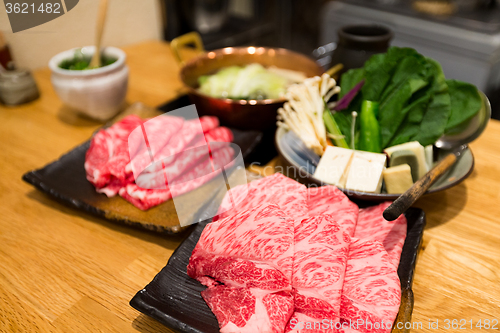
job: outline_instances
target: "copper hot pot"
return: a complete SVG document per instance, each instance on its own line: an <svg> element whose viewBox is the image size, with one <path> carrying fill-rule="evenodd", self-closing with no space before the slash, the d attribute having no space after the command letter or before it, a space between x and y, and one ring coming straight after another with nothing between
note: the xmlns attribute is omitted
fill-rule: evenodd
<svg viewBox="0 0 500 333"><path fill-rule="evenodd" d="M222 124L235 128L261 130L272 128L276 126L276 119L277 109L283 105L286 99L244 100L225 99L211 97L201 93L197 90L198 86L198 78L203 75L214 74L221 68L235 65L242 66L253 63L258 63L266 67L273 66L302 72L308 77L321 75L324 71L315 61L301 54L286 49L262 47L229 47L207 52L197 56L184 63L181 58L179 52L180 47L190 43L194 44L199 51L204 52L198 33L189 33L172 41L172 47L174 54L182 65L180 72L180 78L187 88L191 101L196 105L199 115L210 115L217 116Z"/></svg>

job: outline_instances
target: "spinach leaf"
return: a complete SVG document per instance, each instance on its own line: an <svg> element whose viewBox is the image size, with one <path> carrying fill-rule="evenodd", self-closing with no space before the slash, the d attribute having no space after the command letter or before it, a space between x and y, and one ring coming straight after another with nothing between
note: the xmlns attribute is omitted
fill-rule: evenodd
<svg viewBox="0 0 500 333"><path fill-rule="evenodd" d="M377 54L373 56L365 63L364 68L366 73L365 76L368 84L363 88L364 99L380 101L384 92L387 92L387 86L390 82L398 66L403 59L410 56L420 56L414 49L406 48L390 47L386 54Z"/></svg>
<svg viewBox="0 0 500 333"><path fill-rule="evenodd" d="M401 60L390 80L388 85L382 94L380 103L379 120L381 132L381 141L382 147L386 147L389 143L405 118L406 114L409 110L407 106L411 98L414 93L428 85L429 81L429 72L427 63L424 57L417 54L405 57Z"/></svg>
<svg viewBox="0 0 500 333"><path fill-rule="evenodd" d="M464 123L466 123L479 112L482 104L481 98L475 86L471 84L456 80L447 80L446 82L448 86L451 100L451 114L446 126L445 132L454 132L454 129L461 128Z"/></svg>
<svg viewBox="0 0 500 333"><path fill-rule="evenodd" d="M354 88L358 83L364 79L364 76L365 72L363 68L360 68L356 69L352 69L343 74L341 79L340 86L341 90L339 94L339 99L340 99L346 94Z"/></svg>
<svg viewBox="0 0 500 333"><path fill-rule="evenodd" d="M418 141L425 146L433 143L446 132L450 133L460 131L480 109L482 104L481 97L474 86L463 82L452 80L446 80L441 67L436 61L426 58L413 49L392 47L384 54L378 54L371 57L362 68L348 71L341 78L341 90L340 98L364 78L365 82L361 90L344 111L337 112L334 116L349 145L351 140L352 111L361 112L361 104L363 100L369 100L381 103L377 119L380 125L381 143L383 148L411 141ZM359 124L357 124L355 138L359 138Z"/></svg>
<svg viewBox="0 0 500 333"><path fill-rule="evenodd" d="M412 137L414 137L418 132L420 128L420 124L422 120L427 109L428 104L431 96L428 92L429 89L424 89L426 93L417 98L412 97L413 101L407 106L406 117L387 146L388 147L412 141Z"/></svg>
<svg viewBox="0 0 500 333"><path fill-rule="evenodd" d="M430 99L426 112L421 122L419 131L412 139L412 141L418 141L424 146L432 144L438 140L443 134L451 112L451 105L450 96L448 92L448 88L444 74L439 63L431 59L427 59L430 64L435 67L435 73L432 90L433 90L433 94Z"/></svg>
<svg viewBox="0 0 500 333"><path fill-rule="evenodd" d="M412 97L412 101L406 111L406 117L387 146L391 146L411 141L418 141L424 146L434 143L443 133L450 114L450 98L445 78L440 65L432 59L427 58L428 73L432 75L431 79L432 83L425 89L418 92Z"/></svg>
<svg viewBox="0 0 500 333"><path fill-rule="evenodd" d="M379 101L380 96L391 77L391 73L393 70L393 64L386 62L387 56L386 54L376 54L371 57L366 62L364 67L365 71L365 84L362 89L362 92L365 99L373 101Z"/></svg>

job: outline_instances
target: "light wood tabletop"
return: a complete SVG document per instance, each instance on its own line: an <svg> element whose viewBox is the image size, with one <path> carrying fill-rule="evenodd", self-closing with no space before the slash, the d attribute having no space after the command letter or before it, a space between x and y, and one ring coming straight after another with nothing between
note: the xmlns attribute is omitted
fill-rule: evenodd
<svg viewBox="0 0 500 333"><path fill-rule="evenodd" d="M130 299L162 269L182 239L176 236L159 235L122 226L81 212L58 203L21 180L23 173L49 163L90 137L101 124L78 116L61 104L50 83L50 71L45 68L34 72L41 94L41 99L20 107L0 107L0 270L0 332L172 332L154 320L141 314L129 306ZM500 315L500 121L491 121L484 135L471 145L476 162L473 174L460 185L441 193L425 197L416 204L427 213L427 225L424 237L424 248L419 258L414 283L415 304L412 321L418 326L413 331L434 333L437 319L440 331L445 330L449 319L449 331L459 331L460 324L469 331L485 332L485 319L493 325ZM179 69L167 43L152 41L123 48L127 54L130 76L127 103L139 101L151 106L156 106L176 97L183 91L178 76ZM458 320L458 325L453 326L453 319ZM434 328L429 328L429 321L433 322ZM482 329L477 325L481 319Z"/></svg>

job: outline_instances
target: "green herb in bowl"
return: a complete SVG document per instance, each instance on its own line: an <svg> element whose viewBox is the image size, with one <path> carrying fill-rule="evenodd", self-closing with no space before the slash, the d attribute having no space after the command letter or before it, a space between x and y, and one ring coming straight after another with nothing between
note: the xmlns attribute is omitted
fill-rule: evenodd
<svg viewBox="0 0 500 333"><path fill-rule="evenodd" d="M94 67L89 67L90 62L91 60L91 56L85 54L80 50L76 50L73 58L64 60L59 64L59 68L70 70L83 70L94 69ZM108 57L103 55L101 58L101 67L104 67L116 62L117 59L113 57Z"/></svg>

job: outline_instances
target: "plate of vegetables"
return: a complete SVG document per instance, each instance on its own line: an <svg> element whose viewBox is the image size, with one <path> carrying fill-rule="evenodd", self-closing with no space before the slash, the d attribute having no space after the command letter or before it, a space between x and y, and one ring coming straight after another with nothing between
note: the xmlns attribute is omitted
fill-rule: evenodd
<svg viewBox="0 0 500 333"><path fill-rule="evenodd" d="M449 153L441 143L440 139L467 132L472 125L478 122L486 123L492 111L485 95L469 83L446 79L438 62L422 55L410 48L391 47L386 53L374 55L360 68L347 71L340 79L340 85L326 74L321 77L310 78L287 89L286 95L287 101L278 112L278 129L276 133L276 145L281 157L281 171L290 177L314 185L330 184L338 187L350 196L366 200L393 200L403 193L432 168L435 163ZM441 191L456 185L469 176L473 169L474 159L470 149L466 149L454 165L431 186L427 193Z"/></svg>

